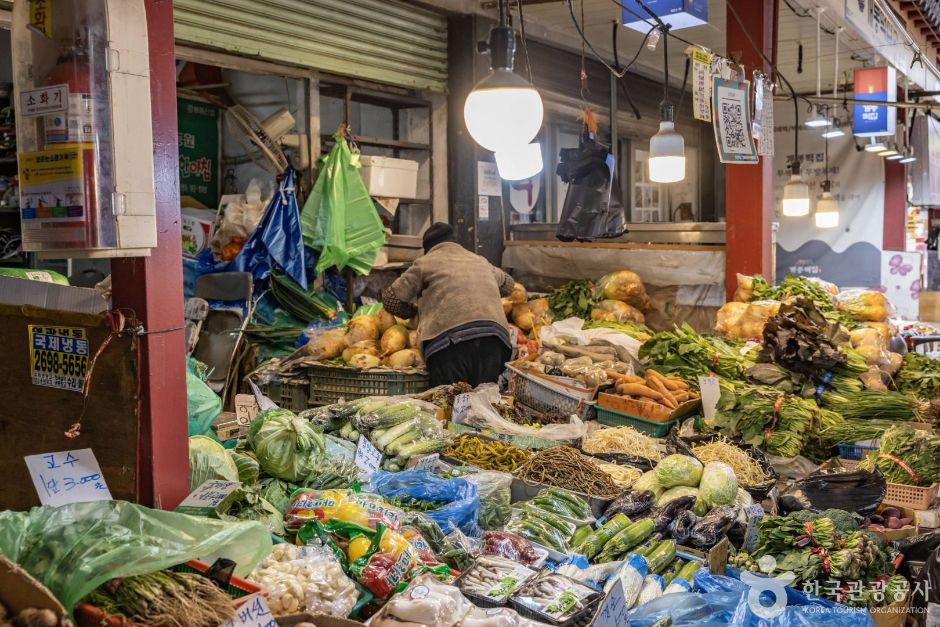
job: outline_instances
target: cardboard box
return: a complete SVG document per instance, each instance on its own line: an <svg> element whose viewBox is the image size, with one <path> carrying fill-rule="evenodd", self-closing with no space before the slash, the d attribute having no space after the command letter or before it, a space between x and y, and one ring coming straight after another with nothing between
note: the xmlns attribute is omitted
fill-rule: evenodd
<svg viewBox="0 0 940 627"><path fill-rule="evenodd" d="M910 596L902 601L897 602L882 608L875 608L868 611L874 623L875 627L902 627L906 624L907 611L910 606Z"/></svg>
<svg viewBox="0 0 940 627"><path fill-rule="evenodd" d="M726 536L719 543L709 549L707 553L702 551L681 545L676 547L677 553L682 553L699 559L705 562L708 566L710 573L718 575L725 575L728 562L730 544Z"/></svg>
<svg viewBox="0 0 940 627"><path fill-rule="evenodd" d="M927 322L940 322L940 291L921 291L919 295L919 320Z"/></svg>
<svg viewBox="0 0 940 627"><path fill-rule="evenodd" d="M640 401L635 399L607 393L600 393L598 402L600 406L632 416L658 422L669 422L690 414L701 407L701 399L695 399L684 402L675 409L671 409L655 402Z"/></svg>
<svg viewBox="0 0 940 627"><path fill-rule="evenodd" d="M65 609L62 605L47 588L15 563L0 553L0 600L12 617L26 608L49 609L61 620L65 615Z"/></svg>

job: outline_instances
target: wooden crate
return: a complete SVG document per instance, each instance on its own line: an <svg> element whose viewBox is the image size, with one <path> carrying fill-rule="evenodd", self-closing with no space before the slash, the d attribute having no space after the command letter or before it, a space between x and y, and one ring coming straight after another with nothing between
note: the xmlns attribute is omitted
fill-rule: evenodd
<svg viewBox="0 0 940 627"><path fill-rule="evenodd" d="M642 401L618 395L606 393L601 393L598 402L600 406L633 416L656 422L671 422L694 412L701 407L701 399L695 399L684 402L675 409L670 409L658 403L647 401Z"/></svg>

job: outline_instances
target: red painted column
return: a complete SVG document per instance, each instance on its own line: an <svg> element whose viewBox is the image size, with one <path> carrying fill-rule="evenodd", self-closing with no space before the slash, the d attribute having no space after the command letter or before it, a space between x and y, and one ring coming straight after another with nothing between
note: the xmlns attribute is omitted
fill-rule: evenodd
<svg viewBox="0 0 940 627"><path fill-rule="evenodd" d="M885 179L884 195L883 250L905 251L906 229L906 165L895 161L883 160L884 165Z"/></svg>
<svg viewBox="0 0 940 627"><path fill-rule="evenodd" d="M172 0L145 0L149 40L158 246L149 257L112 260L113 306L132 309L142 321L147 331L156 332L142 337L140 414L139 421L137 477L139 499L141 503L169 509L174 507L188 494L188 434L183 323L183 301L178 163L173 5Z"/></svg>
<svg viewBox="0 0 940 627"><path fill-rule="evenodd" d="M769 279L773 276L771 230L773 211L773 158L761 157L758 164L738 165L726 165L726 261L725 268L727 293L730 298L736 287L736 273L751 274L759 273ZM732 13L732 6L756 44L767 58L772 58L774 45L773 28L775 17L773 0L727 0L729 6L726 11L726 38L728 55L750 68L762 68L769 74L770 69L753 46Z"/></svg>

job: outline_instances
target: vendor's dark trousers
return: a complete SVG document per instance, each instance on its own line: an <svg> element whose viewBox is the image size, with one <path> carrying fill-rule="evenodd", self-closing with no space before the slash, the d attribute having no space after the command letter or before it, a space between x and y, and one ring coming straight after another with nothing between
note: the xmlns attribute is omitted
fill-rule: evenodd
<svg viewBox="0 0 940 627"><path fill-rule="evenodd" d="M510 355L510 350L500 338L494 336L468 340L448 347L432 354L428 359L428 368L430 375L430 383L432 387L461 382L467 383L475 387L482 383L496 383Z"/></svg>

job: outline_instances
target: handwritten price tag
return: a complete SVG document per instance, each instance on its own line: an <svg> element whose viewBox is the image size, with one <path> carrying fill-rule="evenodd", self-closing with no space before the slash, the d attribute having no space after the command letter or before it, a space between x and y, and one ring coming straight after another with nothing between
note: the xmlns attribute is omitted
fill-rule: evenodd
<svg viewBox="0 0 940 627"><path fill-rule="evenodd" d="M103 477L100 467L91 449L74 450L27 456L24 458L42 505L59 506L71 503L106 500L111 500L112 496Z"/></svg>
<svg viewBox="0 0 940 627"><path fill-rule="evenodd" d="M245 426L249 426L254 419L260 412L260 407L254 395L250 394L237 394L234 400L234 404L236 419L239 425Z"/></svg>
<svg viewBox="0 0 940 627"><path fill-rule="evenodd" d="M717 377L711 376L698 378L700 388L703 412L704 418L706 422L713 420L716 414L718 404L721 392Z"/></svg>
<svg viewBox="0 0 940 627"><path fill-rule="evenodd" d="M624 591L621 580L619 578L611 589L607 597L604 601L593 624L594 627L619 627L630 624L627 615L629 610L626 606Z"/></svg>
<svg viewBox="0 0 940 627"><path fill-rule="evenodd" d="M182 501L175 511L182 513L205 515L214 510L233 492L241 486L241 482L236 482L221 480L207 480L199 486Z"/></svg>
<svg viewBox="0 0 940 627"><path fill-rule="evenodd" d="M220 627L277 627L277 622L267 604L264 598L260 595L255 595L243 603L237 611L235 618L220 625Z"/></svg>
<svg viewBox="0 0 940 627"><path fill-rule="evenodd" d="M382 457L382 453L363 435L359 437L355 458L355 462L360 471L360 477L366 479L379 469Z"/></svg>

